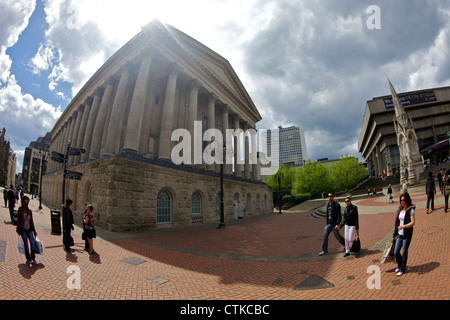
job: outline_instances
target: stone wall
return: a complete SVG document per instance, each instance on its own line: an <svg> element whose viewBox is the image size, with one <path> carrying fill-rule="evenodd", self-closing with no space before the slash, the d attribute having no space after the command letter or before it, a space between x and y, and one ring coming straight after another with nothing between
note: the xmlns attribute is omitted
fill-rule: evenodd
<svg viewBox="0 0 450 320"><path fill-rule="evenodd" d="M141 158L137 155L128 156L123 153L74 166L68 169L83 173L82 180L66 180L65 198L69 197L74 201L73 208L75 219L80 219L85 207L85 203L89 202L94 206L95 222L97 226L113 231L120 231L143 230L168 226L172 227L191 226L198 223L206 223L218 221L220 217L216 215L216 198L220 191L220 181L218 173L211 172L195 168L175 166L170 162L165 162ZM244 212L244 217L265 214L272 212L272 193L269 187L260 182L241 179L224 175L224 205L225 222L238 217L236 198L246 207L248 196L250 208ZM62 200L62 170L45 175L43 179L43 202L51 208L60 209ZM164 224L157 224L157 197L161 190L167 191L171 198L171 223ZM191 214L191 198L194 192L199 193L201 200L201 215L195 215Z"/></svg>

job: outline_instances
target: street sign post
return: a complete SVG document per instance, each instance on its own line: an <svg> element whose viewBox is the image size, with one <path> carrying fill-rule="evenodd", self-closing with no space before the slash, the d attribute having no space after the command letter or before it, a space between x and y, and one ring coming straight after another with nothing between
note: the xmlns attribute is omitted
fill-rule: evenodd
<svg viewBox="0 0 450 320"><path fill-rule="evenodd" d="M62 189L62 201L63 207L65 202L65 179L77 180L81 180L82 174L83 173L67 170L67 161L69 156L78 156L87 151L81 148L70 147L71 141L70 143L70 139L67 144L66 154L62 154L55 151L52 152L51 160L64 164L63 182Z"/></svg>
<svg viewBox="0 0 450 320"><path fill-rule="evenodd" d="M82 175L83 175L82 173L68 170L65 170L64 173L64 177L67 179L77 180L81 180Z"/></svg>

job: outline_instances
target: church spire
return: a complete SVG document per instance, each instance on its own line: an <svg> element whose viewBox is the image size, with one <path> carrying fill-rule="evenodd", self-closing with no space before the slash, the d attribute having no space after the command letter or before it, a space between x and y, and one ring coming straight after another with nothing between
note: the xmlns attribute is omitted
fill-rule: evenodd
<svg viewBox="0 0 450 320"><path fill-rule="evenodd" d="M407 114L389 78L387 77L389 84L395 111L395 115L394 124L397 136L397 144L399 148L400 158L400 179L401 183L406 182L409 184L417 184L420 178L420 173L423 169L423 160L419 151L418 140L411 118Z"/></svg>

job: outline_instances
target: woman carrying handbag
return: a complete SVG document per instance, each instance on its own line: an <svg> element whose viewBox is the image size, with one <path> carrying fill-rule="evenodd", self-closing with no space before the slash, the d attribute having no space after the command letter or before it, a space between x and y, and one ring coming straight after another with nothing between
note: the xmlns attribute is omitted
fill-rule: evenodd
<svg viewBox="0 0 450 320"><path fill-rule="evenodd" d="M28 264L37 264L35 257L36 251L37 251L35 238L37 234L34 224L32 212L28 207L29 203L29 198L26 196L22 198L22 206L18 210L18 215L17 226L16 231L18 235L22 237L23 242L24 246L24 251L26 259Z"/></svg>
<svg viewBox="0 0 450 320"><path fill-rule="evenodd" d="M86 238L85 239L85 250L87 249L88 253L90 254L94 254L95 252L93 246L93 239L96 238L96 233L94 223L94 214L93 210L94 210L93 206L91 204L87 204L86 206L86 210L83 217L83 225L84 231L82 237Z"/></svg>
<svg viewBox="0 0 450 320"><path fill-rule="evenodd" d="M353 205L350 197L346 197L345 200L346 207L344 213L344 217L339 227L340 230L345 224L345 252L344 257L350 256L350 251L358 252L360 248L359 235L359 227L358 210L357 206ZM353 242L353 244L350 248L350 242ZM357 238L354 237L357 235Z"/></svg>
<svg viewBox="0 0 450 320"><path fill-rule="evenodd" d="M405 271L408 255L408 251L411 241L413 233L413 229L415 222L415 205L413 205L409 194L407 192L401 194L400 199L400 206L397 212L395 223L394 235L393 236L396 241L395 245L394 254L398 267L395 271L397 272L397 276L401 276Z"/></svg>

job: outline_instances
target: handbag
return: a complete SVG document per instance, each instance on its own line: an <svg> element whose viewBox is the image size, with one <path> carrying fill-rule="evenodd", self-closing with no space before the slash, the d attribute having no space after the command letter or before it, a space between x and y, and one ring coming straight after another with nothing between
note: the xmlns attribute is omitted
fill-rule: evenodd
<svg viewBox="0 0 450 320"><path fill-rule="evenodd" d="M381 261L381 264L383 264L388 261L392 259L394 254L393 255L395 245L394 242L390 242L392 243L388 243L385 247Z"/></svg>
<svg viewBox="0 0 450 320"><path fill-rule="evenodd" d="M34 249L35 254L39 254L41 253L38 246L37 241L35 237L33 237Z"/></svg>
<svg viewBox="0 0 450 320"><path fill-rule="evenodd" d="M43 243L37 236L35 239L35 245L38 250L39 250L39 254L43 254Z"/></svg>
<svg viewBox="0 0 450 320"><path fill-rule="evenodd" d="M359 237L359 231L357 231L357 237L353 242L352 246L350 250L353 252L359 252L361 248L361 245Z"/></svg>

